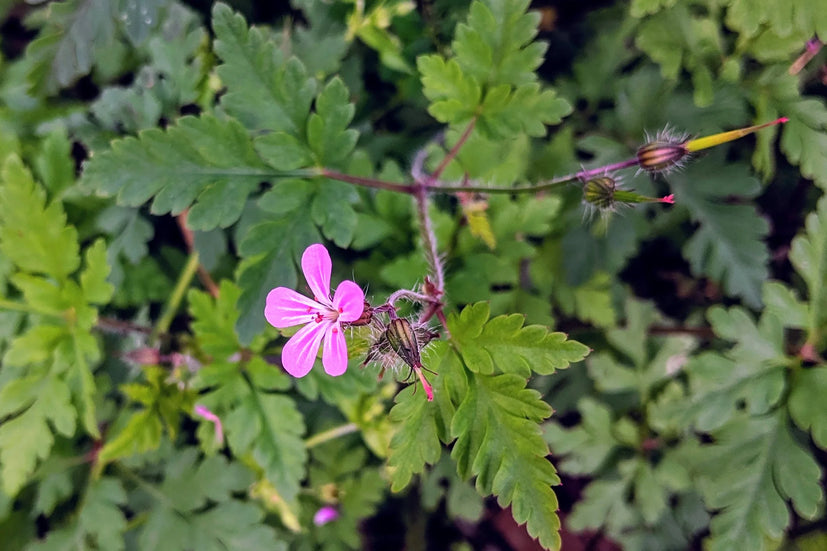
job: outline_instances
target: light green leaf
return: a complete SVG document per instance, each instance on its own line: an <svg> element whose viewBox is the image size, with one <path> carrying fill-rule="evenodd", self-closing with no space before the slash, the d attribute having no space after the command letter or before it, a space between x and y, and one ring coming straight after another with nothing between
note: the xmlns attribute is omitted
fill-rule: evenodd
<svg viewBox="0 0 827 551"><path fill-rule="evenodd" d="M10 156L3 165L0 177L3 184L0 188L0 251L22 270L33 273L43 273L60 280L76 270L80 263L76 229L66 225L66 217L59 201L46 205L45 193L33 181L30 173L17 156Z"/></svg>
<svg viewBox="0 0 827 551"><path fill-rule="evenodd" d="M28 481L38 462L48 456L54 443L53 430L66 437L74 436L76 428L77 413L72 403L69 388L62 380L50 377L31 376L23 379L18 379L4 386L0 394L0 416L15 415L0 425L0 471L4 492L10 496L15 496Z"/></svg>
<svg viewBox="0 0 827 551"><path fill-rule="evenodd" d="M90 303L106 304L112 296L115 287L106 281L110 271L107 261L107 253L104 241L99 239L90 247L86 250L85 255L86 265L84 270L80 275L80 281L84 296L86 301Z"/></svg>
<svg viewBox="0 0 827 551"><path fill-rule="evenodd" d="M541 436L537 423L551 415L551 408L542 400L536 391L525 388L525 378L511 373L492 377L470 373L468 389L452 421L451 433L457 438L451 454L457 464L457 470L462 478L476 477L476 489L483 495L494 493L502 507L511 506L514 519L519 523L527 523L527 531L548 549L559 549L560 545L557 498L550 486L560 484L554 468L546 458L548 448Z"/></svg>
<svg viewBox="0 0 827 551"><path fill-rule="evenodd" d="M527 378L531 373L548 374L567 367L572 362L582 360L589 352L589 348L575 341L569 341L564 333L550 333L546 328L534 325L523 327L524 317L520 315L500 316L489 320L490 309L487 303L480 303L465 308L459 315L453 314L449 317L448 326L467 367L476 373L491 374L497 370L504 373L515 373Z"/></svg>
<svg viewBox="0 0 827 551"><path fill-rule="evenodd" d="M391 490L395 492L402 490L409 484L413 475L424 471L426 464L435 464L441 455L441 442L446 444L453 440L450 430L450 425L455 413L457 403L462 393L459 389L464 388L464 384L457 381L457 377L463 377L460 360L445 341L432 342L423 352L423 365L438 373L437 377L433 377L434 402L427 402L425 394L413 384L400 392L395 399L395 404L390 413L391 421L398 424L398 429L391 439L388 458L391 481Z"/></svg>

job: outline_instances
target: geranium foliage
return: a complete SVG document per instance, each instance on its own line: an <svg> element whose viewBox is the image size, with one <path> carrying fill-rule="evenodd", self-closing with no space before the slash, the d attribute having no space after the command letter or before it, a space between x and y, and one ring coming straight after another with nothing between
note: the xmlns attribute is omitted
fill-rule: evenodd
<svg viewBox="0 0 827 551"><path fill-rule="evenodd" d="M827 19L822 0L643 0L566 4L520 0L292 0L285 2L142 0L11 1L1 2L0 117L0 546L4 551L105 550L367 549L384 540L391 548L518 546L524 537L551 551L563 546L652 550L819 549L827 548L825 481L827 434L827 106L824 101Z"/></svg>

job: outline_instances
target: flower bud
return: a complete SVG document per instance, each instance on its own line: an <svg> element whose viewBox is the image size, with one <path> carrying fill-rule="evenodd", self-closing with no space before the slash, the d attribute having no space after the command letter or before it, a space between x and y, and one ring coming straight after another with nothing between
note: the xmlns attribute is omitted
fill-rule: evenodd
<svg viewBox="0 0 827 551"><path fill-rule="evenodd" d="M583 190L583 198L586 203L600 210L611 210L614 205L614 197L617 184L616 180L609 176L605 175L587 181L584 185Z"/></svg>
<svg viewBox="0 0 827 551"><path fill-rule="evenodd" d="M675 139L669 140L661 138L669 138L665 134L660 134L657 139L641 146L637 152L637 157L640 168L650 173L655 173L668 172L673 169L680 168L683 166L682 162L689 153L687 148L685 139L681 140Z"/></svg>
<svg viewBox="0 0 827 551"><path fill-rule="evenodd" d="M373 318L373 314L374 310L367 301L364 301L364 306L362 315L357 319L351 322L346 322L342 325L355 326L362 326L369 325Z"/></svg>
<svg viewBox="0 0 827 551"><path fill-rule="evenodd" d="M410 323L404 318L391 319L386 330L385 337L393 350L409 367L416 369L421 368L420 350L416 335Z"/></svg>

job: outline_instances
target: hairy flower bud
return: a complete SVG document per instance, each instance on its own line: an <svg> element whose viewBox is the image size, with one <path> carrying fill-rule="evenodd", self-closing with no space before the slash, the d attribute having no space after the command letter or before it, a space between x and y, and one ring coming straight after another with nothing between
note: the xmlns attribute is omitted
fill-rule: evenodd
<svg viewBox="0 0 827 551"><path fill-rule="evenodd" d="M686 146L686 137L680 138L671 137L667 131L659 134L656 139L645 144L638 149L637 154L638 163L640 168L650 173L655 173L668 172L674 169L681 168L685 159L689 152Z"/></svg>
<svg viewBox="0 0 827 551"><path fill-rule="evenodd" d="M638 203L674 203L674 195L658 198L643 196L633 191L620 189L619 181L607 175L603 175L586 181L583 187L583 199L587 206L591 207L605 214L615 210L618 205L627 206Z"/></svg>
<svg viewBox="0 0 827 551"><path fill-rule="evenodd" d="M604 175L587 181L584 185L583 190L583 198L586 203L600 210L611 210L614 205L614 196L617 185L617 181L608 175Z"/></svg>
<svg viewBox="0 0 827 551"><path fill-rule="evenodd" d="M412 368L421 368L421 363L420 350L416 335L410 323L405 318L391 319L386 330L385 337L392 349L406 364Z"/></svg>
<svg viewBox="0 0 827 551"><path fill-rule="evenodd" d="M364 363L377 362L381 364L380 379L385 370L389 368L398 373L399 368L405 365L410 369L408 378L414 374L418 377L426 393L428 401L433 400L433 389L423 375L424 368L421 362L421 350L433 339L439 335L428 330L424 324L413 324L405 318L393 318L389 322L382 333L370 349Z"/></svg>

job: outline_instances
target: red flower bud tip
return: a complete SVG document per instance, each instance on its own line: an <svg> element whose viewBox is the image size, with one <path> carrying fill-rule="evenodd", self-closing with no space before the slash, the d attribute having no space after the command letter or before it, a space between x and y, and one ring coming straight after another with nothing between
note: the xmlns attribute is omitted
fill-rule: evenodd
<svg viewBox="0 0 827 551"><path fill-rule="evenodd" d="M427 397L427 401L429 402L433 401L434 396L433 392L433 388L424 376L422 369L416 368L415 371L421 382Z"/></svg>
<svg viewBox="0 0 827 551"><path fill-rule="evenodd" d="M663 203L670 204L674 204L674 194L670 194L670 195L665 196L658 199L658 202Z"/></svg>

